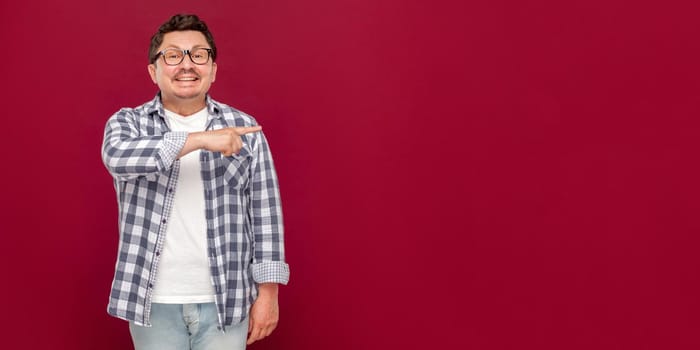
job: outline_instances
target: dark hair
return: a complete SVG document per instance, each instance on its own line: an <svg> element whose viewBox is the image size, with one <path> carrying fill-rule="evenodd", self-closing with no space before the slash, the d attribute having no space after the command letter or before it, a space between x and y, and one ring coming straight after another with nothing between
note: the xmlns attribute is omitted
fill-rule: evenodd
<svg viewBox="0 0 700 350"><path fill-rule="evenodd" d="M168 21L161 25L157 32L152 36L149 51L149 61L152 65L156 61L158 53L158 49L162 43L164 35L171 32L192 30L201 32L205 37L211 49L211 57L212 61L215 61L217 56L217 49L213 37L206 24L195 15L191 14L176 14L169 19Z"/></svg>

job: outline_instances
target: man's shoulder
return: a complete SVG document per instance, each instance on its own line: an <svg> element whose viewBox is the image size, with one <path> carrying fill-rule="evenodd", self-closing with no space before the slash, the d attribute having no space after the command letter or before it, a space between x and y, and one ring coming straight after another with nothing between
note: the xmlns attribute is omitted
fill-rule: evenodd
<svg viewBox="0 0 700 350"><path fill-rule="evenodd" d="M123 107L112 116L112 118L128 117L135 118L146 116L158 112L159 108L163 109L157 97L140 105L135 107Z"/></svg>
<svg viewBox="0 0 700 350"><path fill-rule="evenodd" d="M210 98L209 100L210 106L210 113L219 113L225 119L231 122L236 126L251 126L258 125L254 117L238 109L224 103L222 103Z"/></svg>

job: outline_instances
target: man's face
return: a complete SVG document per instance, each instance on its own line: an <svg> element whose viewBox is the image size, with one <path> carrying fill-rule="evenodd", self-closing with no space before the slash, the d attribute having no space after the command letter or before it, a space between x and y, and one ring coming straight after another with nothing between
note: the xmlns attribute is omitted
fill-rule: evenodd
<svg viewBox="0 0 700 350"><path fill-rule="evenodd" d="M160 54L155 63L148 65L148 70L153 82L157 84L161 92L161 96L164 104L177 103L198 102L203 100L212 83L215 79L217 67L210 57L206 64L200 65L193 63L187 54L179 65L167 65ZM157 51L168 49L191 50L197 48L210 48L204 35L197 31L176 31L165 34L161 45Z"/></svg>

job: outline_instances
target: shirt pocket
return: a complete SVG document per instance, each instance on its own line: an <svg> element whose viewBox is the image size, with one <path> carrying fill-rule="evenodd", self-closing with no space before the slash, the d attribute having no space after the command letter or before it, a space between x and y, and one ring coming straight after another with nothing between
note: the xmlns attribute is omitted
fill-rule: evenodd
<svg viewBox="0 0 700 350"><path fill-rule="evenodd" d="M143 177L144 180L148 182L157 182L159 179L160 174L156 173L151 173Z"/></svg>
<svg viewBox="0 0 700 350"><path fill-rule="evenodd" d="M241 189L247 186L249 179L250 166L252 162L252 156L245 146L238 155L233 155L228 157L221 155L220 162L223 169L223 177L226 184L233 189Z"/></svg>
<svg viewBox="0 0 700 350"><path fill-rule="evenodd" d="M148 187L149 183L158 182L160 177L160 174L156 173L149 173L151 174L143 175L139 176L134 179L128 180L125 182L139 183L143 184Z"/></svg>

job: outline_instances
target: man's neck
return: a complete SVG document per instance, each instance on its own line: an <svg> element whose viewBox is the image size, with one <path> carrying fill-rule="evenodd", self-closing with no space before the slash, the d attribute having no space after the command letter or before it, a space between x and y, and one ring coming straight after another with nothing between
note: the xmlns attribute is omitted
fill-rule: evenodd
<svg viewBox="0 0 700 350"><path fill-rule="evenodd" d="M182 116L189 116L193 114L202 110L206 105L206 99L202 99L197 101L187 101L179 102L162 100L163 108Z"/></svg>

